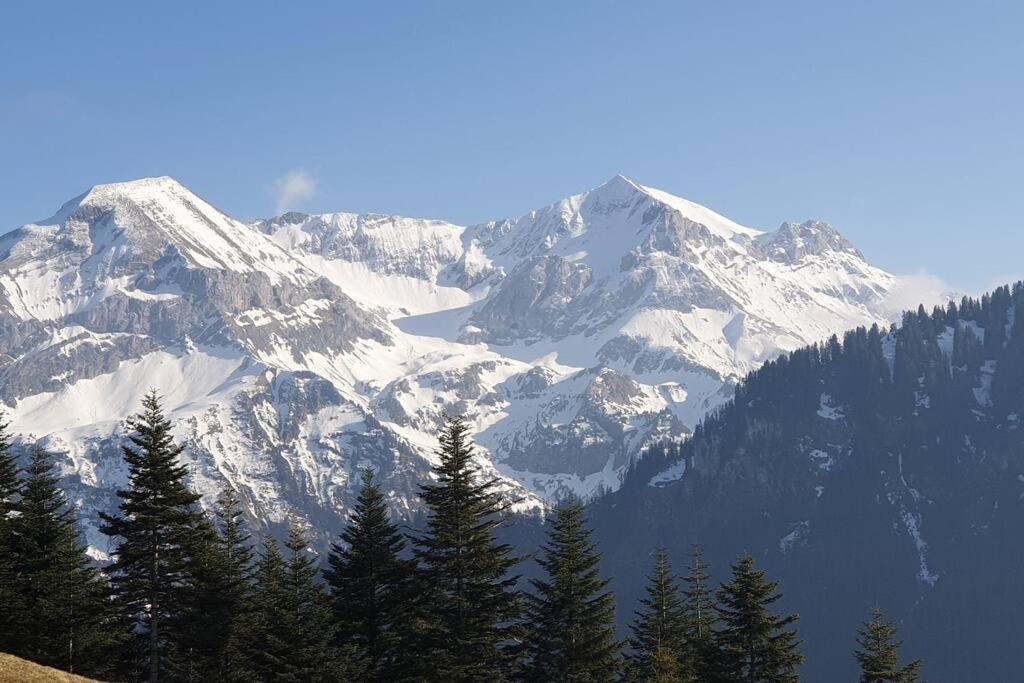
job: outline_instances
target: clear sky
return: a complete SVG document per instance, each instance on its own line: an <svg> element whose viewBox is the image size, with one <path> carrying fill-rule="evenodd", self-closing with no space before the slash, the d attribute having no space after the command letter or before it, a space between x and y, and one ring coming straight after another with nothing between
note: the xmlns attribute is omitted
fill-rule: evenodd
<svg viewBox="0 0 1024 683"><path fill-rule="evenodd" d="M4 6L0 37L0 232L46 216L94 183L171 174L224 210L241 218L264 217L280 209L372 211L472 222L515 215L600 184L617 172L696 201L752 227L773 228L783 221L819 218L833 223L877 264L898 273L927 272L971 292L1024 273L1024 2L555 2L377 2L11 3Z"/></svg>

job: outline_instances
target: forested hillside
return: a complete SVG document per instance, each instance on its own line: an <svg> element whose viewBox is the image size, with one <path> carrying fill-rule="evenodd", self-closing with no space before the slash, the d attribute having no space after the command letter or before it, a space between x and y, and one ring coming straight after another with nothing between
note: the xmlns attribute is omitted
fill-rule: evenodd
<svg viewBox="0 0 1024 683"><path fill-rule="evenodd" d="M787 587L787 607L800 612L808 681L853 677L856 664L848 654L852 641L839 640L827 625L853 622L869 608L880 605L903 624L907 645L927 662L927 680L1015 680L1024 664L1020 607L1024 602L1024 543L1024 431L1019 427L1024 405L1024 282L946 307L909 313L892 330L860 328L766 364L737 389L735 399L707 419L684 444L652 451L636 465L619 491L596 501L591 508L617 593L629 605L640 592L644 567L655 547L666 545L673 561L682 561L692 541L703 545L717 576L740 551L753 553Z"/></svg>
<svg viewBox="0 0 1024 683"><path fill-rule="evenodd" d="M76 511L59 487L51 455L37 445L21 469L4 424L0 422L0 650L39 664L113 680L320 682L367 681L537 681L728 683L741 680L794 683L804 662L797 615L787 611L780 588L747 553L729 566L730 574L716 589L697 546L685 567L674 568L665 550L648 566L645 596L636 602L627 640L616 633L616 600L582 502L572 497L557 504L544 522L544 540L529 555L500 537L510 505L493 480L481 473L464 418L450 416L441 434L433 481L419 489L427 514L418 529L403 529L390 519L385 494L366 468L354 514L324 557L311 552L309 531L295 522L284 545L268 535L257 550L233 491L223 491L212 515L204 513L186 483L186 469L157 395L152 392L126 424L131 431L121 452L131 472L115 514L100 513L114 561L98 568L79 539ZM902 661L895 627L877 610L861 625L855 657L868 679L917 683L920 660Z"/></svg>

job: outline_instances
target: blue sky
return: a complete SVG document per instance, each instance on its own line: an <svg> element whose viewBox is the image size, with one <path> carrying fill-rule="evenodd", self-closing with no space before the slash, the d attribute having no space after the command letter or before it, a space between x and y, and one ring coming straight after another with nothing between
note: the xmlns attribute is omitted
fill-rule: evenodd
<svg viewBox="0 0 1024 683"><path fill-rule="evenodd" d="M281 204L281 178L309 178L311 185L293 182L288 209L388 212L468 223L518 214L601 183L617 172L709 206L746 225L772 229L784 220L824 219L834 224L878 265L900 273L926 271L971 292L1024 273L1024 46L1024 4L917 2L582 2L116 3L20 3L6 6L0 37L0 231L49 215L64 201L95 183L171 174L227 212L245 218L272 215Z"/></svg>

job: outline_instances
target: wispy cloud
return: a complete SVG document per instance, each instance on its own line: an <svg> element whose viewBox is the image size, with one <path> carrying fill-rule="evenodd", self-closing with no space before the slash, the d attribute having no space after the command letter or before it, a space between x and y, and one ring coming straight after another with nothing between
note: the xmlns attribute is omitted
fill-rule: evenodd
<svg viewBox="0 0 1024 683"><path fill-rule="evenodd" d="M289 171L275 182L276 212L279 215L297 207L312 198L315 193L317 185L317 180L302 170L294 169Z"/></svg>
<svg viewBox="0 0 1024 683"><path fill-rule="evenodd" d="M891 291L886 301L886 313L894 319L899 317L904 310L916 310L922 303L927 310L938 304L944 304L951 298L958 298L959 295L940 278L924 271L919 271L913 274L897 276L898 280L896 287Z"/></svg>

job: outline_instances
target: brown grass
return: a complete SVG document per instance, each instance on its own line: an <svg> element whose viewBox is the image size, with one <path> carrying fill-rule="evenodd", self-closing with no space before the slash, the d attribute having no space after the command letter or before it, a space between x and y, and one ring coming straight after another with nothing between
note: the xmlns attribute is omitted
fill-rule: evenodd
<svg viewBox="0 0 1024 683"><path fill-rule="evenodd" d="M40 665L6 654L0 653L0 683L47 683L51 682L68 683L88 683L92 680Z"/></svg>

